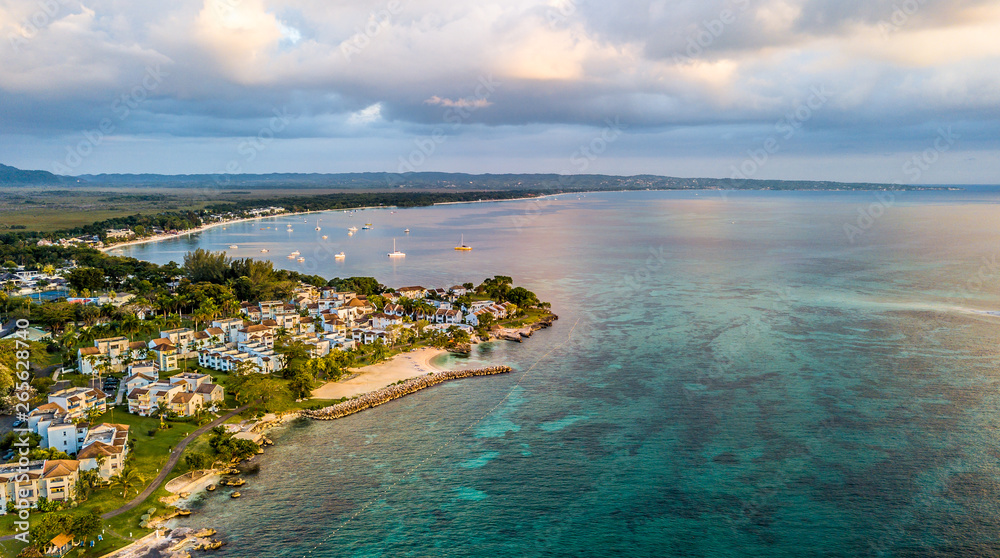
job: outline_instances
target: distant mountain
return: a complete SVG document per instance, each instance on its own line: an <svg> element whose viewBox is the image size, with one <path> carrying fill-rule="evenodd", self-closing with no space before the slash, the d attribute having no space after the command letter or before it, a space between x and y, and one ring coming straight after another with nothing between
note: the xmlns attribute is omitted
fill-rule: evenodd
<svg viewBox="0 0 1000 558"><path fill-rule="evenodd" d="M0 184L25 185L36 185L57 184L76 183L77 179L70 177L60 176L46 171L36 170L23 170L10 166L0 164Z"/></svg>
<svg viewBox="0 0 1000 558"><path fill-rule="evenodd" d="M911 186L873 183L845 183L826 181L737 180L721 178L685 178L651 175L620 176L587 174L571 175L547 174L480 174L429 172L388 173L384 172L336 173L208 174L165 175L157 174L107 174L71 176L60 176L44 171L25 171L0 164L0 184L20 185L39 184L85 184L89 186L183 188L210 186L219 190L239 189L272 190L299 189L354 190L395 190L399 189L445 191L610 190L738 189L755 190L856 190L911 189Z"/></svg>

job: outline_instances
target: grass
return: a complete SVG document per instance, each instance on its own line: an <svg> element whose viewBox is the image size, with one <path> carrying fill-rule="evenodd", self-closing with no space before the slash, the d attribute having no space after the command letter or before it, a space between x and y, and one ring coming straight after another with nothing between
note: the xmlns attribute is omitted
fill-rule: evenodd
<svg viewBox="0 0 1000 558"><path fill-rule="evenodd" d="M95 490L87 501L79 503L75 509L53 513L76 513L93 509L103 513L119 508L130 500L156 477L168 458L170 450L199 426L193 423L174 422L168 421L171 427L165 430L159 430L150 438L148 431L158 429L160 422L158 418L141 417L127 413L121 409L110 409L97 420L104 422L123 424L130 426L130 440L134 440L134 446L127 461L128 465L134 467L145 480L145 485L131 488L127 497L121 495L121 488L115 486ZM155 507L160 514L168 509L158 499L169 494L161 486L142 504L129 512L106 521L104 525L125 536L132 534L136 539L152 531L139 527L140 516L146 513L147 508ZM80 556L97 557L125 545L128 541L117 539L107 531L104 536L105 540L92 549L86 548ZM0 532L13 532L14 515L0 516ZM171 477L186 472L186 465L181 461Z"/></svg>

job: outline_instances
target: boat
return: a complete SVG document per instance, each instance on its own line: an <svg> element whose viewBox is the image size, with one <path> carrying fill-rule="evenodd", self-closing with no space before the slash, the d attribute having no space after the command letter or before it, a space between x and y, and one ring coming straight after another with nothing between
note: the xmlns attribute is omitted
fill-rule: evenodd
<svg viewBox="0 0 1000 558"><path fill-rule="evenodd" d="M236 487L244 485L246 481L241 478L237 478L233 479L225 479L219 482L222 486L232 486Z"/></svg>
<svg viewBox="0 0 1000 558"><path fill-rule="evenodd" d="M297 257L293 254L291 254L286 257L289 259L294 259Z"/></svg>
<svg viewBox="0 0 1000 558"><path fill-rule="evenodd" d="M464 235L462 235L461 241L460 245L455 247L454 249L458 251L471 251L472 247L465 244L464 241Z"/></svg>
<svg viewBox="0 0 1000 558"><path fill-rule="evenodd" d="M210 492L216 490L216 486L215 484L211 484L206 487L207 492L208 491Z"/></svg>
<svg viewBox="0 0 1000 558"><path fill-rule="evenodd" d="M338 260L347 258L344 252L341 252L335 255L335 259L339 259Z"/></svg>
<svg viewBox="0 0 1000 558"><path fill-rule="evenodd" d="M351 227L350 227L347 229L351 232L355 232L358 231L358 228L353 226Z"/></svg>
<svg viewBox="0 0 1000 558"><path fill-rule="evenodd" d="M268 253L269 251L269 250L265 248L260 250L261 253Z"/></svg>
<svg viewBox="0 0 1000 558"><path fill-rule="evenodd" d="M289 254L296 256L300 255L300 252L297 250L294 251Z"/></svg>
<svg viewBox="0 0 1000 558"><path fill-rule="evenodd" d="M192 514L192 511L188 509L178 509L176 513L180 516L188 516Z"/></svg>
<svg viewBox="0 0 1000 558"><path fill-rule="evenodd" d="M354 235L354 232L349 231L348 234L349 238L350 237Z"/></svg>
<svg viewBox="0 0 1000 558"><path fill-rule="evenodd" d="M404 233L408 234L410 233L410 229L406 228L405 230L404 228Z"/></svg>
<svg viewBox="0 0 1000 558"><path fill-rule="evenodd" d="M321 231L321 227L319 225L319 220L317 220L317 223L315 229L317 231Z"/></svg>
<svg viewBox="0 0 1000 558"><path fill-rule="evenodd" d="M325 240L326 239L329 237L327 235L323 235L321 238Z"/></svg>
<svg viewBox="0 0 1000 558"><path fill-rule="evenodd" d="M297 260L300 264L301 263L305 261L305 258L303 257L298 257Z"/></svg>
<svg viewBox="0 0 1000 558"><path fill-rule="evenodd" d="M238 245L233 244L235 245L230 245L229 248L232 249L238 249Z"/></svg>
<svg viewBox="0 0 1000 558"><path fill-rule="evenodd" d="M372 229L372 223L367 223L361 228L364 230L368 230Z"/></svg>
<svg viewBox="0 0 1000 558"><path fill-rule="evenodd" d="M388 253L388 257L392 258L401 257L405 257L405 253L401 252L396 249L395 242L395 238L393 241L393 252Z"/></svg>
<svg viewBox="0 0 1000 558"><path fill-rule="evenodd" d="M238 492L234 492L231 494L231 498L239 498L241 497L241 493L237 491Z"/></svg>

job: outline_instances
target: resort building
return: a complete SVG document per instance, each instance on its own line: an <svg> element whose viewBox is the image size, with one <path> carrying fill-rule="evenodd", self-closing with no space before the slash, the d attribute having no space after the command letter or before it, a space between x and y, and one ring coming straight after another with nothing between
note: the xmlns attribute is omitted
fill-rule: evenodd
<svg viewBox="0 0 1000 558"><path fill-rule="evenodd" d="M238 318L227 318L229 319L213 320L212 324L212 328L217 328L223 331L224 335L223 343L237 343L237 332L244 327L244 323L242 319Z"/></svg>
<svg viewBox="0 0 1000 558"><path fill-rule="evenodd" d="M121 371L126 363L135 360L145 358L146 345L141 342L132 343L125 337L95 339L93 347L85 347L78 349L78 369L81 374L91 375L112 373Z"/></svg>
<svg viewBox="0 0 1000 558"><path fill-rule="evenodd" d="M77 459L80 463L80 470L96 470L102 479L109 480L113 477L118 475L124 467L124 463L128 453L128 443L129 429L128 425L104 423L89 429L81 450L77 454Z"/></svg>
<svg viewBox="0 0 1000 558"><path fill-rule="evenodd" d="M46 460L29 462L26 466L15 463L0 465L0 512L6 512L8 502L26 501L31 507L36 507L41 497L53 501L74 500L76 495L75 488L79 475L79 460Z"/></svg>
<svg viewBox="0 0 1000 558"><path fill-rule="evenodd" d="M80 387L73 387L54 392L48 395L48 403L53 403L62 408L70 419L79 419L85 417L90 409L96 407L102 414L107 408L107 395L99 389Z"/></svg>
<svg viewBox="0 0 1000 558"><path fill-rule="evenodd" d="M163 338L150 341L148 352L157 366L159 370L164 372L178 370L178 362L179 352L178 347L170 343L168 339Z"/></svg>

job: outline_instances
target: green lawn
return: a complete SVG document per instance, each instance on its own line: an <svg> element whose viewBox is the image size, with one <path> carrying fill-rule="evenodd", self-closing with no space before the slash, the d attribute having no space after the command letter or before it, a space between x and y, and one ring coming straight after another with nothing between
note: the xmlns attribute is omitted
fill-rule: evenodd
<svg viewBox="0 0 1000 558"><path fill-rule="evenodd" d="M130 439L135 443L127 462L141 474L147 484L155 478L168 457L170 450L198 427L195 423L169 422L170 428L158 431L151 437L147 432L157 429L160 423L158 418L141 417L127 413L122 408L112 409L99 418L100 422L125 424L130 426ZM54 513L74 513L95 509L101 514L116 509L129 501L147 485L132 488L126 498L118 486L95 490L86 501L81 503L74 509ZM126 537L130 532L135 539L151 531L139 527L140 516L151 506L162 512L168 508L157 500L168 494L161 486L145 503L130 512L106 521L107 526ZM127 541L115 540L109 533L105 533L105 540L93 549L87 548L85 553L79 556L93 557L100 556L116 548L124 545ZM0 517L0 532L13 532L14 515ZM186 465L181 461L170 478L186 472Z"/></svg>

